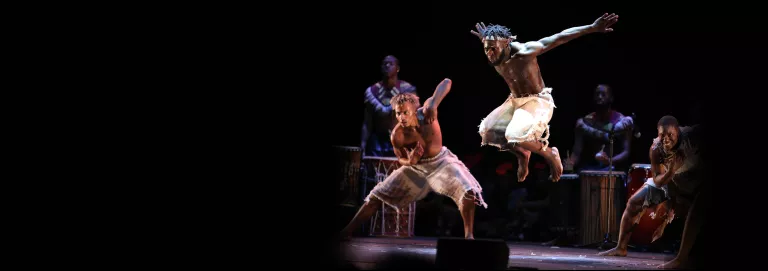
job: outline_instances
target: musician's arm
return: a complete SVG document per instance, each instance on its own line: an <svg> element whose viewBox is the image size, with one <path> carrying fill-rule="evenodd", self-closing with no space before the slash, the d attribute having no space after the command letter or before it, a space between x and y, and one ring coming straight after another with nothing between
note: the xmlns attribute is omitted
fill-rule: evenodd
<svg viewBox="0 0 768 271"><path fill-rule="evenodd" d="M608 142L609 138L609 133L603 131L592 127L588 125L581 118L577 121L576 130L584 135L607 142Z"/></svg>
<svg viewBox="0 0 768 271"><path fill-rule="evenodd" d="M613 160L614 164L618 163L622 163L627 161L629 157L630 153L631 140L632 136L628 134L623 137L622 144L623 144L623 148L622 152L618 154L613 156Z"/></svg>

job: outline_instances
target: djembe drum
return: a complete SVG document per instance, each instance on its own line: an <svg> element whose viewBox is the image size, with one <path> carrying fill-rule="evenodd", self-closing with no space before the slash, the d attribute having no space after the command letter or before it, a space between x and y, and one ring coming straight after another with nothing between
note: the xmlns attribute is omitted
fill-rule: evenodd
<svg viewBox="0 0 768 271"><path fill-rule="evenodd" d="M604 240L606 232L613 238L618 237L621 214L624 208L624 202L621 196L624 186L624 181L626 177L626 173L614 171L611 178L608 171L601 171L585 170L578 173L581 180L581 212L579 241L583 245L587 245L600 243Z"/></svg>
<svg viewBox="0 0 768 271"><path fill-rule="evenodd" d="M334 179L338 181L337 186L337 203L343 206L354 207L358 207L358 198L359 190L358 188L360 165L361 167L362 149L358 147L340 146L333 146L334 153L336 157L335 161L336 175Z"/></svg>
<svg viewBox="0 0 768 271"><path fill-rule="evenodd" d="M372 218L371 222L369 235L374 236L401 237L412 237L414 231L415 209L416 211L415 201L407 206L407 208L403 208L399 214L394 208L386 204L381 204L383 205ZM363 157L363 163L365 171L363 185L365 192L364 196L368 195L375 185L383 181L395 170L402 167L397 158L393 157Z"/></svg>
<svg viewBox="0 0 768 271"><path fill-rule="evenodd" d="M653 177L650 164L632 164L629 171L627 183L627 189L628 199L641 188L645 183L647 179Z"/></svg>

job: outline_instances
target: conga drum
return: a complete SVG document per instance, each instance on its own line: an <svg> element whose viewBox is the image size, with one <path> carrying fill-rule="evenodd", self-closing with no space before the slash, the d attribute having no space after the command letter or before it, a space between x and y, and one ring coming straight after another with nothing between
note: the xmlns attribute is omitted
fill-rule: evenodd
<svg viewBox="0 0 768 271"><path fill-rule="evenodd" d="M628 173L627 186L627 191L628 199L642 187L646 181L647 178L652 178L651 165L649 164L632 164Z"/></svg>
<svg viewBox="0 0 768 271"><path fill-rule="evenodd" d="M578 173L581 180L581 214L579 234L579 240L581 245L587 245L603 242L606 233L609 233L612 240L615 240L618 236L621 215L624 209L623 190L626 177L626 173L622 172L613 172L610 177L608 171L601 171L585 170Z"/></svg>
<svg viewBox="0 0 768 271"><path fill-rule="evenodd" d="M359 173L361 165L362 149L358 147L342 146L333 146L334 153L336 156L335 162L336 164L335 169L336 174L334 180L336 180L338 189L337 192L337 203L344 206L355 207L359 205L359 201L358 197L359 191L358 187L359 179Z"/></svg>
<svg viewBox="0 0 768 271"><path fill-rule="evenodd" d="M383 205L371 219L369 235L374 236L399 237L413 237L416 205L414 201L405 208L402 208L400 214L393 208L386 204L381 204ZM365 192L366 197L377 183L382 182L395 170L401 167L401 165L396 157L364 157L363 162L365 171L363 184Z"/></svg>
<svg viewBox="0 0 768 271"><path fill-rule="evenodd" d="M661 203L660 206L654 206L644 211L639 220L633 229L630 238L629 243L638 246L646 246L651 244L653 240L653 236L656 230L665 222L668 209L667 208L666 203ZM644 186L648 182L652 182L653 174L652 175L650 164L633 164L629 170L628 191L628 199Z"/></svg>
<svg viewBox="0 0 768 271"><path fill-rule="evenodd" d="M667 218L668 211L666 201L660 204L651 208L646 209L643 213L637 224L633 229L629 242L630 244L638 246L648 246L654 241L653 238L654 234L663 223L667 223Z"/></svg>

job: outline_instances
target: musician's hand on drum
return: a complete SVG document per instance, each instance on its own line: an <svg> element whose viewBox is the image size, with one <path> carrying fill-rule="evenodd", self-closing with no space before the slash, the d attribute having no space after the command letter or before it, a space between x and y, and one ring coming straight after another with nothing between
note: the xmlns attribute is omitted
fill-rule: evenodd
<svg viewBox="0 0 768 271"><path fill-rule="evenodd" d="M605 152L601 150L601 151L596 154L595 157L596 160L601 162L602 163L607 165L610 162L608 156Z"/></svg>
<svg viewBox="0 0 768 271"><path fill-rule="evenodd" d="M571 157L567 157L564 162L565 162L564 165L566 169L571 169L574 167L575 163L574 159Z"/></svg>

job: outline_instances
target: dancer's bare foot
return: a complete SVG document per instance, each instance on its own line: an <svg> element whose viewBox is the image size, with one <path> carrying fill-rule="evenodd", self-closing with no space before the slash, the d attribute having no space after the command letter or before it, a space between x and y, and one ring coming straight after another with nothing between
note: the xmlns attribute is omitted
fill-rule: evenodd
<svg viewBox="0 0 768 271"><path fill-rule="evenodd" d="M672 260L663 264L658 266L657 269L686 269L690 266L687 265L687 261L683 261L679 260L677 257Z"/></svg>
<svg viewBox="0 0 768 271"><path fill-rule="evenodd" d="M528 171L529 160L530 158L531 152L526 150L522 150L524 151L520 151L520 155L518 155L518 170L517 172L518 182L523 182L526 178L529 172Z"/></svg>
<svg viewBox="0 0 768 271"><path fill-rule="evenodd" d="M555 147L551 147L546 152L548 155L547 159L550 163L551 174L553 182L555 182L559 181L563 171L563 167L562 162L560 158L558 149Z"/></svg>
<svg viewBox="0 0 768 271"><path fill-rule="evenodd" d="M474 239L473 235L469 235L464 237L466 238L464 239L470 240L474 240Z"/></svg>
<svg viewBox="0 0 768 271"><path fill-rule="evenodd" d="M614 248L606 251L605 251L598 253L597 256L618 256L623 257L627 255L627 250L625 249L621 249L617 247Z"/></svg>

